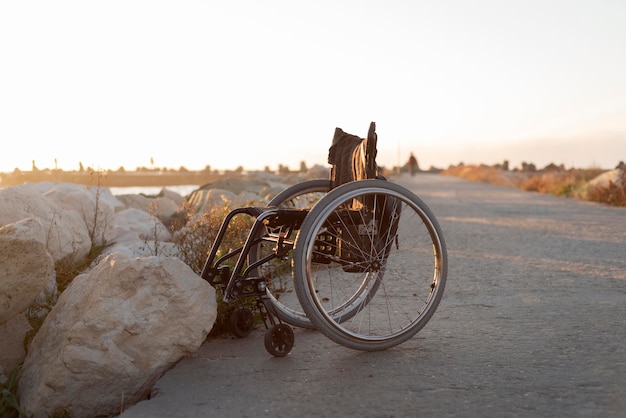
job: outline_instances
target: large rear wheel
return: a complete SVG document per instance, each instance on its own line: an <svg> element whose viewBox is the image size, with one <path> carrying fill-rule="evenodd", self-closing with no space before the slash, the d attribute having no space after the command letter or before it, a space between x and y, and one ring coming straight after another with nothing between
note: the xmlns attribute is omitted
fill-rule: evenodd
<svg viewBox="0 0 626 418"><path fill-rule="evenodd" d="M335 342L350 348L368 351L383 350L404 342L413 336L429 321L441 300L447 275L447 252L442 232L433 214L423 201L402 186L382 180L362 180L340 186L326 194L311 210L302 224L296 240L294 252L294 285L301 307L314 326Z"/></svg>

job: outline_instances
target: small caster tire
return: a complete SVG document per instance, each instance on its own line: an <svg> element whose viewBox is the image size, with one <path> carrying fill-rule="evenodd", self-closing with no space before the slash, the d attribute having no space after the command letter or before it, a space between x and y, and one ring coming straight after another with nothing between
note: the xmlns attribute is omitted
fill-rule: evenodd
<svg viewBox="0 0 626 418"><path fill-rule="evenodd" d="M266 331L264 341L266 350L274 356L279 357L285 356L290 352L293 347L295 338L293 330L288 324L278 324L273 326Z"/></svg>
<svg viewBox="0 0 626 418"><path fill-rule="evenodd" d="M232 334L239 338L244 338L248 336L252 331L254 326L254 319L252 311L248 309L244 308L236 308L231 314L229 318L229 329Z"/></svg>

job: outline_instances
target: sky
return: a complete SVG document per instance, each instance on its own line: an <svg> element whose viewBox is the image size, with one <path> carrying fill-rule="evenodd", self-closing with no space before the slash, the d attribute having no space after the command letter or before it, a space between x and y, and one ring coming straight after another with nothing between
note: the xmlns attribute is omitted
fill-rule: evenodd
<svg viewBox="0 0 626 418"><path fill-rule="evenodd" d="M48 1L0 1L0 172L31 169L33 160L38 168L78 169L79 162L97 169L158 167L271 169L281 164L297 169L301 163L325 165L335 127L364 138L371 121L377 122L379 166L403 165L413 151L423 168L469 163L532 162L540 167L552 162L578 168L613 168L626 154L626 0L322 0L310 1L110 0Z"/></svg>

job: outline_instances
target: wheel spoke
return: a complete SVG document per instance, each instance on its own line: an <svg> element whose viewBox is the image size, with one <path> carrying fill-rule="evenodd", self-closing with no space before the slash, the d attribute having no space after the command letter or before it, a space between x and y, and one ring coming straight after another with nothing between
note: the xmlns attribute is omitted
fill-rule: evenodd
<svg viewBox="0 0 626 418"><path fill-rule="evenodd" d="M319 329L336 342L352 348L367 350L385 349L405 341L421 329L431 317L442 297L447 271L447 255L441 229L429 208L416 196L400 186L380 180L365 180L344 185L328 193L311 211L302 224L294 255L294 276L297 295L304 311Z"/></svg>

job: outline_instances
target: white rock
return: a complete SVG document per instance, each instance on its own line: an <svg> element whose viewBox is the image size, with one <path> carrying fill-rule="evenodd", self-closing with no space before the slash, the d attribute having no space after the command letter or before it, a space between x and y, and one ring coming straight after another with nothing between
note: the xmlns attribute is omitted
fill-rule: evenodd
<svg viewBox="0 0 626 418"><path fill-rule="evenodd" d="M171 234L161 221L156 217L152 216L147 212L138 209L130 208L117 213L114 218L110 242L120 243L125 242L132 242L150 240L163 242L171 241Z"/></svg>
<svg viewBox="0 0 626 418"><path fill-rule="evenodd" d="M1 343L0 356L0 376L3 370L8 375L23 362L26 355L24 344L25 339L27 334L33 330L27 318L26 312L22 312L14 316L6 322L0 325L0 339Z"/></svg>
<svg viewBox="0 0 626 418"><path fill-rule="evenodd" d="M33 239L23 239L17 236L0 235L0 286L0 324L4 323L12 317L30 306L47 285L54 272L54 262L43 244Z"/></svg>
<svg viewBox="0 0 626 418"><path fill-rule="evenodd" d="M188 199L188 205L193 208L198 213L203 213L215 207L224 207L228 206L231 210L239 207L248 206L262 206L267 203L267 199L262 198L256 193L248 191L243 191L237 194L228 190L220 189L212 189L208 190L198 190L193 192Z"/></svg>
<svg viewBox="0 0 626 418"><path fill-rule="evenodd" d="M1 226L0 227L0 235L9 236L17 236L23 239L32 239L44 244L47 240L47 234L39 218L26 218L16 222Z"/></svg>
<svg viewBox="0 0 626 418"><path fill-rule="evenodd" d="M88 253L91 247L91 240L84 220L78 218L73 211L66 211L44 196L31 185L22 185L0 190L0 225L12 224L30 218L37 218L41 223L45 233L45 239L44 244L55 261L72 258L77 259L84 258Z"/></svg>
<svg viewBox="0 0 626 418"><path fill-rule="evenodd" d="M137 194L127 194L123 195L118 195L118 199L124 204L126 208L132 208L139 209L157 216L161 219L167 219L176 213L180 206L179 199L174 200L169 197L163 197L159 196L155 197L149 197Z"/></svg>
<svg viewBox="0 0 626 418"><path fill-rule="evenodd" d="M32 328L26 318L26 311L32 305L38 303L38 297L49 291L56 296L56 283L54 279L54 263L43 244L37 240L27 238L23 238L18 235L0 235L0 367L9 373L23 361L25 357L24 343L26 335ZM54 284L54 289L47 290L50 281Z"/></svg>
<svg viewBox="0 0 626 418"><path fill-rule="evenodd" d="M262 198L256 193L245 191L240 193L233 199L231 208L235 208L245 206L264 206L267 201L266 199Z"/></svg>
<svg viewBox="0 0 626 418"><path fill-rule="evenodd" d="M120 404L131 405L146 397L150 389L159 377L184 356L194 353L205 339L215 320L216 314L215 292L211 286L195 274L179 259L150 257L131 259L118 253L108 257L88 274L79 275L60 297L57 303L34 339L23 366L18 395L25 412L37 418L50 416L53 411L65 410L75 418L119 414Z"/></svg>
<svg viewBox="0 0 626 418"><path fill-rule="evenodd" d="M106 187L96 188L97 189L92 188L88 189L95 193L98 193L98 198L106 204L116 212L125 209L125 207L122 202L119 201L111 192L109 188Z"/></svg>
<svg viewBox="0 0 626 418"><path fill-rule="evenodd" d="M595 187L601 187L605 188L608 187L609 181L616 185L621 185L624 174L623 168L618 168L603 173L588 182L588 185L590 188Z"/></svg>
<svg viewBox="0 0 626 418"><path fill-rule="evenodd" d="M109 189L101 188L89 187L73 184L65 183L61 183L52 187L47 191L42 194L47 198L63 210L68 211L74 211L76 215L76 219L80 219L84 222L91 240L94 244L100 244L108 241L111 237L111 231L115 210L109 204L110 199L104 199L104 193Z"/></svg>
<svg viewBox="0 0 626 418"><path fill-rule="evenodd" d="M186 203L197 212L195 213L202 213L206 212L215 206L221 206L232 205L229 207L234 208L231 203L236 196L234 192L222 189L212 189L208 190L197 190L191 193Z"/></svg>
<svg viewBox="0 0 626 418"><path fill-rule="evenodd" d="M219 179L211 183L203 185L199 190L208 190L212 189L227 190L237 194L241 193L243 191L247 191L257 193L263 188L268 186L268 182L259 178L235 178L237 177L228 178L228 177Z"/></svg>
<svg viewBox="0 0 626 418"><path fill-rule="evenodd" d="M268 202L274 197L281 192L287 188L288 186L284 184L279 184L264 189L259 192L259 197L261 197L263 202Z"/></svg>
<svg viewBox="0 0 626 418"><path fill-rule="evenodd" d="M128 241L117 243L105 248L99 256L93 260L91 267L95 267L98 263L111 254L115 253L119 253L123 254L129 258L136 258L153 256L164 257L179 257L180 253L176 244L169 242L152 241L149 240L145 241Z"/></svg>
<svg viewBox="0 0 626 418"><path fill-rule="evenodd" d="M174 202L177 206L178 207L185 202L185 197L178 193L173 191L166 188L163 188L158 195L159 197L163 197L169 199Z"/></svg>

